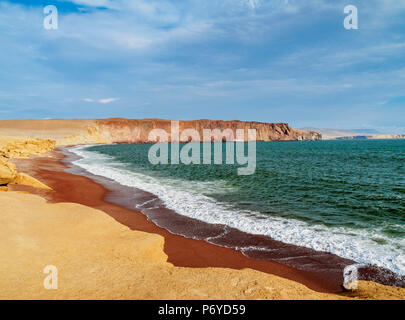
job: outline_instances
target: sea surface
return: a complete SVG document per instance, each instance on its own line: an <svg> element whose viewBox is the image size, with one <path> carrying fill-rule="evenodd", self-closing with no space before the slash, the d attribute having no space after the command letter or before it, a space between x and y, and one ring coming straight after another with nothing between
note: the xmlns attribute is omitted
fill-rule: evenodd
<svg viewBox="0 0 405 320"><path fill-rule="evenodd" d="M73 163L93 174L109 178L123 185L147 191L159 197L167 207L181 215L216 224L223 224L251 234L265 235L283 242L328 252L362 263L373 264L390 270L401 275L405 275L405 140L366 140L358 141L257 142L257 169L254 175L242 176L237 174L238 165L183 165L152 165L148 159L148 151L152 145L106 145L73 147L69 150L82 158ZM222 148L225 154L225 142Z"/></svg>

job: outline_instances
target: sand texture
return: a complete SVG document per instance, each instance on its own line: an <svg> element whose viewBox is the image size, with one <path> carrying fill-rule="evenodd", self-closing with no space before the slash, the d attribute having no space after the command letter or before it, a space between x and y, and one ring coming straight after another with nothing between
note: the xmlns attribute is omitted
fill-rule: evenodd
<svg viewBox="0 0 405 320"><path fill-rule="evenodd" d="M7 299L342 299L346 296L317 293L298 283L260 272L247 269L241 271L218 268L178 268L166 262L167 258L163 251L163 238L157 235L131 230L121 225L102 212L82 205L66 203L50 204L38 196L15 192L2 192L0 196L0 206L3 208L0 215L0 249L2 253L0 264L0 299ZM372 283L361 282L359 291L355 294L347 294L361 299L380 299L384 298L401 299L405 297L405 289L386 287ZM46 276L42 271L46 265L55 265L58 269L58 290L46 290L42 284Z"/></svg>

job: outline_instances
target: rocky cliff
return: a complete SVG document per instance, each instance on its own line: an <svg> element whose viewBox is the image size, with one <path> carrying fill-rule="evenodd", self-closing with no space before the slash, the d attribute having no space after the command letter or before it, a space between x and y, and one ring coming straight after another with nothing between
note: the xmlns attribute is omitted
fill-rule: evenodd
<svg viewBox="0 0 405 320"><path fill-rule="evenodd" d="M40 120L8 120L0 121L0 134L14 136L27 136L31 138L50 139L55 140L57 146L61 146L81 144L116 143L147 143L156 141L149 141L149 133L154 129L161 129L166 131L169 135L170 142L171 120L151 119L134 119L112 118L113 119L89 120L83 120L79 119L69 120L54 119ZM222 131L229 128L234 137L237 129L243 129L245 134L245 140L247 140L248 134L248 129L256 129L256 141L284 141L317 140L321 139L321 135L317 132L292 129L287 123L269 123L253 122L210 120L197 120L193 121L179 121L179 131L181 132L186 129L195 129L202 138L204 129L218 129ZM229 137L229 129L226 137Z"/></svg>
<svg viewBox="0 0 405 320"><path fill-rule="evenodd" d="M45 189L49 189L49 188L37 180L23 173L18 173L16 165L10 160L14 158L27 158L32 155L40 155L54 149L56 141L44 139L35 139L19 137L0 136L0 191L4 191L8 189L8 184L20 184L32 186Z"/></svg>
<svg viewBox="0 0 405 320"><path fill-rule="evenodd" d="M202 140L203 134L203 130L213 130L218 129L222 131L229 129L225 136L229 142L233 137L236 138L236 130L241 128L244 132L245 142L248 137L248 129L256 129L256 140L259 141L316 140L321 139L321 135L315 132L291 129L287 123L269 123L213 120L196 120L194 121L179 121L179 129L180 133L187 129L193 129L197 131ZM105 139L114 143L141 143L156 142L149 140L149 133L154 129L162 129L169 134L169 141L171 141L171 121L158 119L144 119L140 120L134 119L124 119L117 118L111 119L96 120L98 130ZM182 142L188 142L183 140Z"/></svg>
<svg viewBox="0 0 405 320"><path fill-rule="evenodd" d="M166 141L177 141L171 134L172 124L171 120L151 119L132 119L114 118L112 119L90 120L82 120L78 119L72 120L53 119L39 120L8 120L0 121L0 189L6 190L9 184L24 184L42 188L48 188L40 182L22 173L18 173L16 167L9 159L15 158L24 158L34 155L42 154L59 146L86 144L137 143L152 143L159 140L149 139L150 132L154 129L164 130L167 134ZM214 141L224 140L228 141L239 140L236 133L239 128L244 131L244 141L248 141L248 129L256 129L256 141L279 141L318 140L322 138L320 134L312 131L298 130L292 129L287 123L269 123L230 121L196 120L194 121L178 121L178 130L180 134L187 129L194 129L202 140L204 136L204 130L218 130L220 140L210 137ZM179 140L185 142L190 141L188 137Z"/></svg>

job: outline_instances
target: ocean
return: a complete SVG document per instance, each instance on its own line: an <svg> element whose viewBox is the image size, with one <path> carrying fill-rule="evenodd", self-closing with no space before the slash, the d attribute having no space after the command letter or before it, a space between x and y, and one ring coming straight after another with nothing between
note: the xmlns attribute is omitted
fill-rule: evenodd
<svg viewBox="0 0 405 320"><path fill-rule="evenodd" d="M123 185L146 191L155 195L170 209L181 215L216 225L221 224L250 234L267 236L282 242L327 252L365 264L373 264L405 276L405 140L363 140L356 141L257 142L256 171L253 175L241 176L237 174L238 164L206 165L152 165L147 158L150 145L105 145L72 147L68 150L82 157L73 163L93 174L111 179ZM225 155L225 142L222 148Z"/></svg>

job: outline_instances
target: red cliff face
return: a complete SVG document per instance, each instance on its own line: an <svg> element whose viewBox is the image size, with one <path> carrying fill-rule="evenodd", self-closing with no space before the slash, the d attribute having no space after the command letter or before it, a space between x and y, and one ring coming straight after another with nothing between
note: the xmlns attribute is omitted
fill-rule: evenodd
<svg viewBox="0 0 405 320"><path fill-rule="evenodd" d="M244 140L247 141L248 135L248 129L256 129L256 141L287 141L310 140L319 140L323 137L318 133L310 131L298 130L292 129L287 123L269 123L213 120L196 120L194 121L179 121L179 129L180 133L187 129L193 129L197 131L202 139L203 135L203 130L209 129L213 130L218 129L222 131L228 129L225 135L228 141L232 140L232 136L236 138L236 129L244 129ZM168 140L171 141L171 121L158 119L129 119L114 118L110 119L95 120L100 133L106 140L115 143L141 143L156 142L156 140L149 140L149 133L154 129L160 129L168 132ZM187 142L187 139L181 139L181 142Z"/></svg>
<svg viewBox="0 0 405 320"><path fill-rule="evenodd" d="M0 135L8 136L37 138L55 140L57 146L76 145L82 144L125 143L155 143L158 139L150 140L149 135L153 129L164 130L167 134L167 141L171 141L171 121L158 119L133 119L113 118L96 120L86 119L48 119L38 120L32 119L4 120L0 121ZM241 138L236 136L237 129L242 129L244 134L243 140L248 141L248 129L256 129L256 141L320 140L322 136L316 132L292 129L287 123L270 123L214 120L196 120L194 121L179 121L179 134L188 129L194 129L198 134L201 141L210 141L203 139L204 130L216 130L220 132L218 141L224 140L221 134L225 133L226 141L241 140ZM180 142L187 142L191 140L186 136Z"/></svg>

